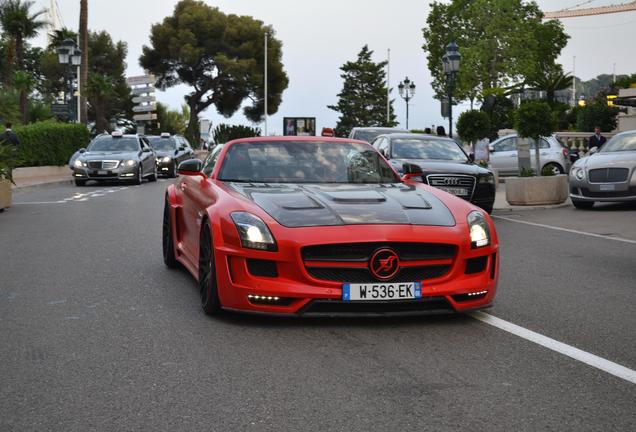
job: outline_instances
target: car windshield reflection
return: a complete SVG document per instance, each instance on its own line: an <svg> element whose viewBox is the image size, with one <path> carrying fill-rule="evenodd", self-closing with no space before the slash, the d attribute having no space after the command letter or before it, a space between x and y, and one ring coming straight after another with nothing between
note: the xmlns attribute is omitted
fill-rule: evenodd
<svg viewBox="0 0 636 432"><path fill-rule="evenodd" d="M601 148L600 152L605 153L611 152L630 151L636 151L636 134L628 134L626 135L618 135L614 137L606 144Z"/></svg>
<svg viewBox="0 0 636 432"><path fill-rule="evenodd" d="M399 159L422 159L439 160L462 161L467 161L468 159L466 155L454 141L434 139L397 138L392 140L392 157Z"/></svg>
<svg viewBox="0 0 636 432"><path fill-rule="evenodd" d="M140 150L139 144L136 138L125 138L127 137L120 138L104 137L95 139L89 146L87 150L90 152L132 152Z"/></svg>

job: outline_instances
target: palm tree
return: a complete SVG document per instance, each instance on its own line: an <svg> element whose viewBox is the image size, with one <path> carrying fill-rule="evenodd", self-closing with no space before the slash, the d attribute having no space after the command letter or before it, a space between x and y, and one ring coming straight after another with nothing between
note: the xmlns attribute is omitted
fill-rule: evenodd
<svg viewBox="0 0 636 432"><path fill-rule="evenodd" d="M77 40L78 34L75 32L65 27L58 30L54 30L50 35L50 40L48 46L48 50L55 51L65 40L69 39L73 40Z"/></svg>
<svg viewBox="0 0 636 432"><path fill-rule="evenodd" d="M84 88L85 95L90 99L91 105L95 113L95 130L100 133L108 130L109 122L107 117L110 106L115 95L113 81L111 77L97 73L92 73L89 78Z"/></svg>
<svg viewBox="0 0 636 432"><path fill-rule="evenodd" d="M554 105L556 92L571 87L573 77L568 73L564 73L561 66L546 69L543 74L533 79L529 84L531 90L540 91L546 91L546 100L550 105Z"/></svg>
<svg viewBox="0 0 636 432"><path fill-rule="evenodd" d="M34 13L30 13L35 1L25 0L5 0L0 6L0 24L9 38L11 39L14 56L10 54L8 59L7 84L11 83L14 77L13 69L17 66L18 70L22 70L23 64L25 43L27 39L35 37L40 29L46 25L46 21L40 19L46 11L42 10ZM23 122L28 121L28 113L27 86L22 86L20 93L20 107Z"/></svg>
<svg viewBox="0 0 636 432"><path fill-rule="evenodd" d="M88 7L87 0L80 0L80 11L79 34L80 42L79 42L81 53L80 78L81 87L85 87L88 83ZM88 119L87 112L87 98L83 94L84 90L80 87L80 111L78 114L80 122L86 124Z"/></svg>

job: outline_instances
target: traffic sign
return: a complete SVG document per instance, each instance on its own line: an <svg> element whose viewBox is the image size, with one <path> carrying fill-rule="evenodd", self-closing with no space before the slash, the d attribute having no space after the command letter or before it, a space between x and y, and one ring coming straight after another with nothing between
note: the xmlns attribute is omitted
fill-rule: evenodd
<svg viewBox="0 0 636 432"><path fill-rule="evenodd" d="M132 99L133 103L138 104L146 102L155 102L156 100L155 96L137 96Z"/></svg>
<svg viewBox="0 0 636 432"><path fill-rule="evenodd" d="M149 112L156 111L156 105L154 104L150 104L148 105L138 105L133 107L133 111L136 112Z"/></svg>
<svg viewBox="0 0 636 432"><path fill-rule="evenodd" d="M157 81L154 75L141 75L143 76L138 76L128 77L126 81L129 86L135 86L142 85L153 84Z"/></svg>
<svg viewBox="0 0 636 432"><path fill-rule="evenodd" d="M153 113L148 113L146 114L138 114L133 116L133 120L138 121L152 121L157 120L157 114Z"/></svg>
<svg viewBox="0 0 636 432"><path fill-rule="evenodd" d="M150 86L142 87L135 87L131 89L132 94L135 95L142 95L152 93L154 93L156 89L155 89L154 85L148 85Z"/></svg>

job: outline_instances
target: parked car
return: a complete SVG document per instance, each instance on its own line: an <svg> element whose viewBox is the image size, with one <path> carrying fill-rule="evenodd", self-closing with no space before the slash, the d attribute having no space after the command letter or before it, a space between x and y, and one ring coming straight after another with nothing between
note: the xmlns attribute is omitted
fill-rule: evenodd
<svg viewBox="0 0 636 432"><path fill-rule="evenodd" d="M154 151L146 138L138 135L126 135L116 131L111 134L103 134L96 137L92 140L87 149L79 149L80 155L74 160L72 168L76 186L84 186L88 180L101 181L117 181L126 180L140 185L144 177L151 181L156 181L157 177L156 157Z"/></svg>
<svg viewBox="0 0 636 432"><path fill-rule="evenodd" d="M338 138L316 137L260 137L235 140L225 144L217 155L209 155L205 162L195 159L183 162L179 167L180 179L166 190L163 221L163 260L168 267L184 266L198 282L203 310L210 315L223 309L261 313L313 316L347 314L416 314L436 309L462 311L486 307L494 300L498 278L499 247L494 225L487 213L444 192L412 180L423 173L416 165L408 165L402 178L373 147L364 142Z"/></svg>
<svg viewBox="0 0 636 432"><path fill-rule="evenodd" d="M374 147L382 153L399 173L403 173L403 165L407 163L419 165L423 173L422 181L426 184L433 186L464 199L491 213L493 208L495 197L495 183L494 174L488 169L476 165L457 142L449 138L420 134L388 134L377 137L373 143Z"/></svg>
<svg viewBox="0 0 636 432"><path fill-rule="evenodd" d="M156 161L158 174L170 177L177 177L177 166L185 160L192 159L195 153L186 139L179 135L172 135L168 133L163 133L159 136L146 136L150 144L156 152Z"/></svg>
<svg viewBox="0 0 636 432"><path fill-rule="evenodd" d="M491 167L501 175L517 175L519 171L517 145L518 136L514 134L505 136L496 140L489 145L490 156L489 156ZM554 135L549 137L542 137L540 140L540 167L542 171L547 166L556 174L560 174L567 173L571 165L569 148ZM534 152L535 146L534 140L530 139L530 152L531 168L536 170L536 164Z"/></svg>
<svg viewBox="0 0 636 432"><path fill-rule="evenodd" d="M574 206L580 209L589 209L593 207L595 202L613 202L636 201L636 130L633 130L617 134L602 146L601 150L588 157L584 157L576 162L571 169L569 177L570 197Z"/></svg>
<svg viewBox="0 0 636 432"><path fill-rule="evenodd" d="M382 134L399 133L408 133L409 131L405 129L398 128L380 127L354 127L349 134L349 138L352 139L361 140L370 143L374 141L376 137Z"/></svg>

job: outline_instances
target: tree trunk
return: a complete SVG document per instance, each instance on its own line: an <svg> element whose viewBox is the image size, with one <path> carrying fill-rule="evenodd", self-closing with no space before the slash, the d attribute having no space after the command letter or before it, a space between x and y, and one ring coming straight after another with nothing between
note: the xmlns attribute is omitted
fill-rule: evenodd
<svg viewBox="0 0 636 432"><path fill-rule="evenodd" d="M542 173L540 162L540 146L541 138L535 140L535 151L536 175L541 177Z"/></svg>
<svg viewBox="0 0 636 432"><path fill-rule="evenodd" d="M27 124L29 115L28 114L28 97L26 89L21 89L19 97L19 104L21 115L21 120L23 124ZM20 37L16 37L15 42L15 63L19 70L23 70L24 46L24 40ZM10 78L13 80L13 77Z"/></svg>
<svg viewBox="0 0 636 432"><path fill-rule="evenodd" d="M188 103L190 110L190 116L188 124L186 131L186 137L195 148L199 148L200 146L199 140L200 138L199 121L198 117L199 111L196 102Z"/></svg>
<svg viewBox="0 0 636 432"><path fill-rule="evenodd" d="M28 96L26 91L21 89L19 97L19 103L21 115L21 120L23 124L27 124L29 121Z"/></svg>
<svg viewBox="0 0 636 432"><path fill-rule="evenodd" d="M84 96L86 85L88 81L88 5L87 7L88 0L80 0L80 11L79 34L79 44L81 52L81 61L79 79L81 88L79 88L80 96L80 106L78 116L80 122L86 125L88 120L87 109L87 98Z"/></svg>
<svg viewBox="0 0 636 432"><path fill-rule="evenodd" d="M106 118L105 114L105 110L104 106L103 101L96 100L94 108L95 110L95 129L97 133L107 132L109 124Z"/></svg>

